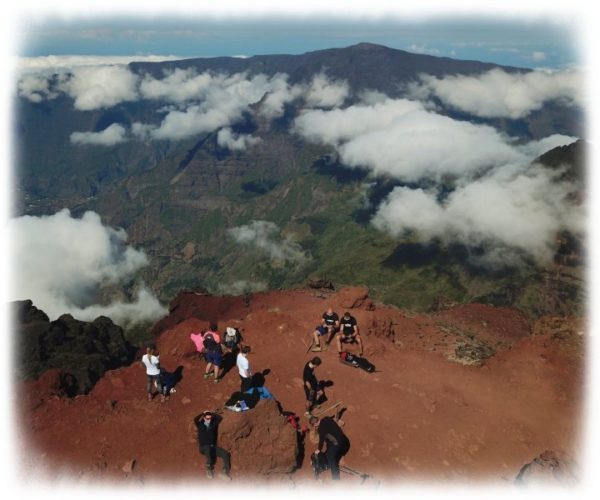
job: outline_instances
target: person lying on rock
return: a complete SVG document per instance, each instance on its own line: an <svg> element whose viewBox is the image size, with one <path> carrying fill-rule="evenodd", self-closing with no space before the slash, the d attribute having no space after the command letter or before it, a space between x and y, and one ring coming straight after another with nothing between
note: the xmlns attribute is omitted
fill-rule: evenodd
<svg viewBox="0 0 600 500"><path fill-rule="evenodd" d="M346 310L340 321L340 325L341 331L336 337L338 352L340 355L342 351L342 343L358 343L359 349L359 355L363 355L363 348L361 336L360 336L356 319Z"/></svg>
<svg viewBox="0 0 600 500"><path fill-rule="evenodd" d="M162 383L160 375L160 364L159 355L154 345L153 344L149 344L146 349L146 354L142 357L141 362L146 369L147 381L146 387L147 389L147 398L150 402L153 398L153 388L155 385L161 396L161 402L165 402L165 396L162 390Z"/></svg>
<svg viewBox="0 0 600 500"><path fill-rule="evenodd" d="M331 470L332 480L340 480L340 473L339 464L340 460L348 451L350 447L350 443L348 439L333 417L328 417L320 418L312 415L309 420L309 424L316 428L319 439L318 445L315 454L325 453L330 470ZM323 450L325 444L327 445L325 450Z"/></svg>
<svg viewBox="0 0 600 500"><path fill-rule="evenodd" d="M227 480L231 480L229 473L230 471L230 453L217 445L218 431L218 426L222 418L210 411L206 411L194 418L194 422L196 426L199 449L200 453L206 457L206 471L208 478L214 478L214 467L218 456L223 460L223 468L221 477Z"/></svg>
<svg viewBox="0 0 600 500"><path fill-rule="evenodd" d="M306 400L306 410L305 415L310 416L314 405L320 393L322 393L317 379L314 372L315 368L321 364L321 360L319 357L315 357L305 364L303 372L303 384Z"/></svg>

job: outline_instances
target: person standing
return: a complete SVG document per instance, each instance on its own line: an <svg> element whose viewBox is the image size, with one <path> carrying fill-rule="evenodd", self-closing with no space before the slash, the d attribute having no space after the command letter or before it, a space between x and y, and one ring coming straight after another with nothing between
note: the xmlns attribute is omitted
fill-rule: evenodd
<svg viewBox="0 0 600 500"><path fill-rule="evenodd" d="M319 391L319 385L316 377L314 371L321 363L321 359L319 357L315 357L305 364L303 372L303 386L306 398L306 411L304 415L311 416L311 411L317 399Z"/></svg>
<svg viewBox="0 0 600 500"><path fill-rule="evenodd" d="M161 402L165 402L165 396L162 390L162 384L160 374L160 362L159 355L152 343L146 347L146 354L142 357L141 361L146 370L147 382L147 398L150 402L153 398L153 388L155 384L158 391L161 395Z"/></svg>
<svg viewBox="0 0 600 500"><path fill-rule="evenodd" d="M339 464L340 460L348 451L350 447L350 443L347 437L337 423L332 417L325 417L321 419L315 416L311 416L308 422L316 428L319 438L318 446L315 452L317 454L324 452L326 456L333 480L340 480L340 475ZM326 450L323 449L326 443Z"/></svg>
<svg viewBox="0 0 600 500"><path fill-rule="evenodd" d="M229 473L230 471L230 453L217 445L218 433L218 428L221 418L209 411L206 411L194 418L194 422L196 426L199 449L200 453L206 457L206 465L207 477L212 479L214 476L214 467L218 456L223 460L223 470L220 476L227 480L231 480Z"/></svg>
<svg viewBox="0 0 600 500"><path fill-rule="evenodd" d="M238 369L241 382L241 387L240 391L245 392L251 388L252 384L252 373L247 355L250 353L251 349L249 345L243 345L237 355L236 364Z"/></svg>
<svg viewBox="0 0 600 500"><path fill-rule="evenodd" d="M211 322L210 329L205 332L202 337L203 339L203 347L205 358L207 363L204 378L208 379L214 366L214 383L220 382L220 378L221 368L223 364L223 360L220 335L217 332L217 325Z"/></svg>

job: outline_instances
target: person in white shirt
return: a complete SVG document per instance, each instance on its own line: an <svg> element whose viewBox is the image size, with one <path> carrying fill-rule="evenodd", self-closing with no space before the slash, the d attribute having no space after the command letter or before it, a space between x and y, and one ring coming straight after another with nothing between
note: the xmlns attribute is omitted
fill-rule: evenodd
<svg viewBox="0 0 600 500"><path fill-rule="evenodd" d="M244 345L241 349L237 356L236 364L238 368L239 374L241 381L241 392L244 392L251 388L252 373L249 362L247 356L250 351L250 346Z"/></svg>
<svg viewBox="0 0 600 500"><path fill-rule="evenodd" d="M153 386L156 385L158 391L161 395L161 402L165 402L165 397L162 390L162 384L160 378L160 362L158 353L153 345L149 345L146 349L146 354L142 357L141 362L145 366L147 378L147 397L150 402L153 398Z"/></svg>

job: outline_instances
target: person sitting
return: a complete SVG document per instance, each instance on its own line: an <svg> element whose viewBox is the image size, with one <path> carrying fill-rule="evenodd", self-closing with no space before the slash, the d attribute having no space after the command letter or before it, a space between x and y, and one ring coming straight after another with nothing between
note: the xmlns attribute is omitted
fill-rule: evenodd
<svg viewBox="0 0 600 500"><path fill-rule="evenodd" d="M227 327L224 334L222 343L230 353L237 354L240 350L243 345L243 338L238 328L231 327Z"/></svg>
<svg viewBox="0 0 600 500"><path fill-rule="evenodd" d="M324 336L328 334L328 331L326 327L322 325L318 325L314 331L313 332L313 343L314 345L311 350L317 352L321 351L322 350L320 342L320 337ZM328 340L326 343L329 344Z"/></svg>
<svg viewBox="0 0 600 500"><path fill-rule="evenodd" d="M325 327L329 335L326 343L329 344L333 338L334 334L338 332L340 327L340 322L337 313L336 314L330 306L323 314L321 321L321 326Z"/></svg>
<svg viewBox="0 0 600 500"><path fill-rule="evenodd" d="M363 351L362 339L359 333L356 319L346 311L340 321L340 332L336 337L338 352L340 355L342 351L342 343L358 343L359 349L359 355L362 355Z"/></svg>

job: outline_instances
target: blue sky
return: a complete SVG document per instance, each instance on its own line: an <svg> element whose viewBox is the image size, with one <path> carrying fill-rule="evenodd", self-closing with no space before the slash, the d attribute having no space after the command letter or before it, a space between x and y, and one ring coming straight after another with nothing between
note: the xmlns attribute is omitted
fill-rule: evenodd
<svg viewBox="0 0 600 500"><path fill-rule="evenodd" d="M495 21L489 16L478 16L428 19L404 21L400 19L383 20L318 16L220 19L174 16L160 16L139 18L105 15L101 17L71 18L48 16L24 23L18 50L20 56L74 55L176 55L184 57L230 56L284 53L297 54L320 49L348 46L360 42L371 42L409 51L462 59L473 59L513 66L561 68L580 63L576 41L571 29L554 21L542 20L511 20Z"/></svg>

